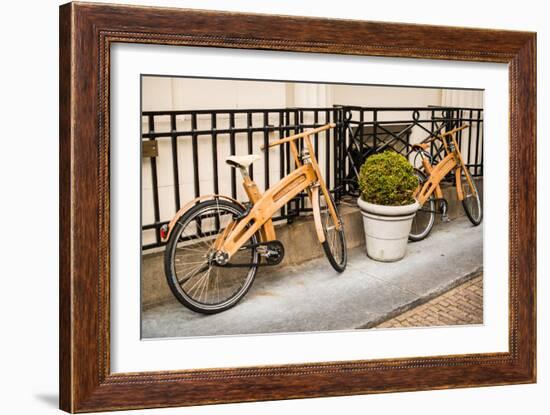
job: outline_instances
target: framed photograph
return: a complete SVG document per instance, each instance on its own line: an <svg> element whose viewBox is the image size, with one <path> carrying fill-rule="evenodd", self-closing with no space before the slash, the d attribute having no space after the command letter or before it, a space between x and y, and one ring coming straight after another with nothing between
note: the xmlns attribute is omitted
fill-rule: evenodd
<svg viewBox="0 0 550 415"><path fill-rule="evenodd" d="M97 4L68 3L60 9L60 407L68 413L526 383L536 382L536 168L536 34L524 32Z"/></svg>
<svg viewBox="0 0 550 415"><path fill-rule="evenodd" d="M483 324L483 228L482 221L483 179L483 90L231 79L142 75L141 250L141 339L349 330L372 328ZM217 263L211 243L221 237L233 219L233 209L257 219L259 235L252 231L224 266ZM308 195L308 178L298 187L296 175L305 159L317 167L321 181ZM456 171L457 163L446 157L445 145L456 145L465 167L455 175L432 172L432 168ZM341 232L332 226L321 185L329 192L344 227ZM463 297L433 314L439 301L416 308L441 294ZM451 290L468 282L472 284L468 297ZM138 204L125 195L124 217ZM403 210L400 214L387 215L380 206L392 203L388 211ZM399 187L394 195L386 186L393 179ZM319 228L326 243L316 233L316 215L321 219ZM421 311L430 308L430 315L420 319ZM303 159L295 163L294 151ZM264 239L261 232L274 234ZM456 195L463 192L463 204ZM436 197L438 185L442 194Z"/></svg>

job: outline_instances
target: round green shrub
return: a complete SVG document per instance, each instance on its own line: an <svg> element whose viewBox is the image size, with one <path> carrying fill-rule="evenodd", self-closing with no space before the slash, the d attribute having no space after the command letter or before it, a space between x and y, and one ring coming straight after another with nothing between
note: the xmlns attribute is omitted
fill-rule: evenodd
<svg viewBox="0 0 550 415"><path fill-rule="evenodd" d="M398 206L411 204L415 201L413 194L418 185L418 179L414 173L413 167L405 157L393 151L386 151L386 152L368 157L366 161L361 167L359 177L359 184L362 199L367 202L380 205L393 206Z"/></svg>

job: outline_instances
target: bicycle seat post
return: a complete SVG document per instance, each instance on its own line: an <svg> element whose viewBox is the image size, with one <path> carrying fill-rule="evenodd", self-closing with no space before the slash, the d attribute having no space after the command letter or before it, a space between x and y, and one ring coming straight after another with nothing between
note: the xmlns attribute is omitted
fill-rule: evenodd
<svg viewBox="0 0 550 415"><path fill-rule="evenodd" d="M262 196L256 184L250 177L247 168L240 166L239 169L241 173L243 180L243 187L248 197L251 204L256 203Z"/></svg>
<svg viewBox="0 0 550 415"><path fill-rule="evenodd" d="M251 181L247 168L240 166L239 169L240 172L244 182Z"/></svg>

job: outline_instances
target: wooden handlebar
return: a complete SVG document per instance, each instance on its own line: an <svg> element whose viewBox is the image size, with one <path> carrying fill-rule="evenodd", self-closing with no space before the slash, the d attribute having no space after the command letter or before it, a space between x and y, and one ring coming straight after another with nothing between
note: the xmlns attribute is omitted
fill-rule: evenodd
<svg viewBox="0 0 550 415"><path fill-rule="evenodd" d="M314 134L336 127L336 123L329 123L314 129L307 130L301 133L278 140L273 142L268 145L268 148L289 142ZM260 146L260 150L265 150L265 145Z"/></svg>
<svg viewBox="0 0 550 415"><path fill-rule="evenodd" d="M446 132L442 134L439 134L438 137L444 137L455 133L459 131L469 127L469 125L467 124L465 124L461 126Z"/></svg>
<svg viewBox="0 0 550 415"><path fill-rule="evenodd" d="M465 124L464 125L448 131L444 133L440 134L437 135L428 139L426 139L420 143L418 144L426 144L431 142L437 139L442 139L442 138L455 133L461 130L465 129L469 127L469 125Z"/></svg>

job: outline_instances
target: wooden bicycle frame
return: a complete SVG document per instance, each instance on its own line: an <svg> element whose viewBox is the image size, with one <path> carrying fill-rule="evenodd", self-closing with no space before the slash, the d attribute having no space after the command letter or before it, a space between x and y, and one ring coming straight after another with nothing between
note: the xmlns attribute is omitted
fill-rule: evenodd
<svg viewBox="0 0 550 415"><path fill-rule="evenodd" d="M320 172L311 141L310 135L335 127L335 124L326 124L324 126L285 138L272 143L267 147L271 147L288 142L297 168L262 195L254 181L250 178L245 169L241 169L243 176L243 187L252 205L250 212L243 218L229 224L215 242L214 247L218 250L227 254L230 258L254 233L259 232L261 241L265 242L277 239L271 218L275 212L304 190L306 190L311 201L316 231L320 244L326 239L322 228L318 195L321 188L337 230L341 225L328 190ZM295 141L302 138L310 155L301 160Z"/></svg>
<svg viewBox="0 0 550 415"><path fill-rule="evenodd" d="M426 157L422 157L422 163L425 171L428 175L428 179L423 186L418 188L414 195L418 202L423 205L434 191L437 199L442 199L443 195L440 184L441 181L450 171L455 170L455 176L457 197L461 202L464 198L460 176L461 170L464 170L466 177L471 189L475 192L477 191L473 184L469 173L464 164L460 150L455 138L455 134L459 131L469 127L464 125L437 136L442 140L446 155L439 163L434 166L430 164ZM450 137L454 149L451 151L446 137Z"/></svg>

